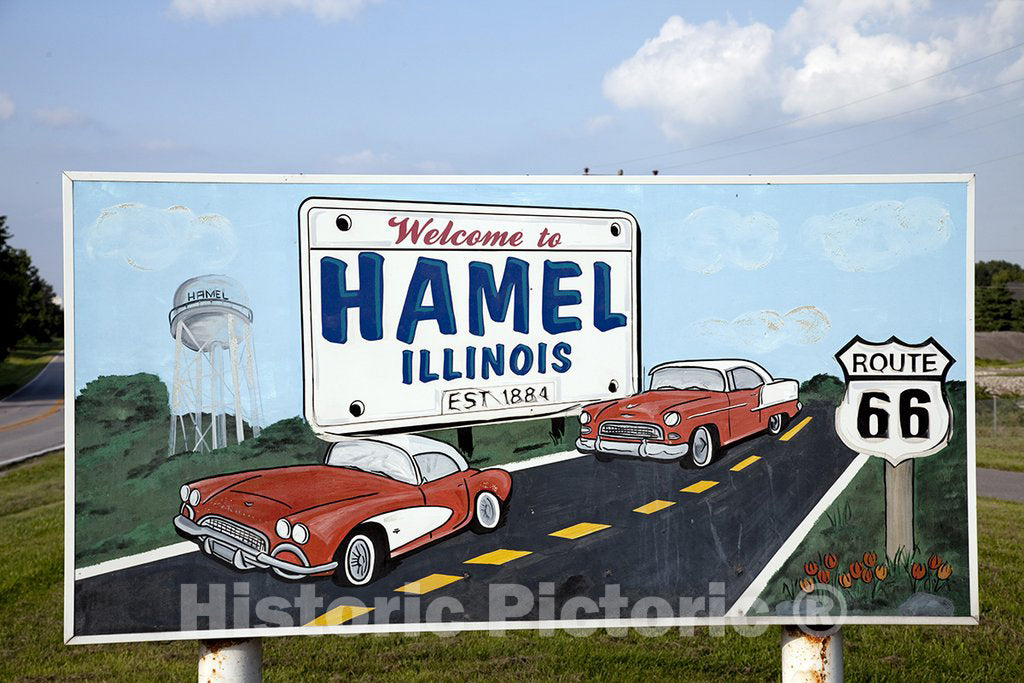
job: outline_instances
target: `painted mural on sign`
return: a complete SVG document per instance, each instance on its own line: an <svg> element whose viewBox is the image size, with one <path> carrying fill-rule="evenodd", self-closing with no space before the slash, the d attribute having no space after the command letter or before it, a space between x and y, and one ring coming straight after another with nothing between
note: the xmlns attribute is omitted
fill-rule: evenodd
<svg viewBox="0 0 1024 683"><path fill-rule="evenodd" d="M969 277L973 181L969 176L821 178L522 178L154 176L71 174L65 180L67 262L73 266L69 355L69 438L66 636L72 642L429 629L438 630L747 623L975 623L978 612L974 506Z"/></svg>

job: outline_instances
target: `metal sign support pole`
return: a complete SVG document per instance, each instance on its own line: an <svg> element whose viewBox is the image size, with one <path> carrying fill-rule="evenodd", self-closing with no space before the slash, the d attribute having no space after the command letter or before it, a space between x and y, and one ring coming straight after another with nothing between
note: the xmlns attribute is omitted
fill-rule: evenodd
<svg viewBox="0 0 1024 683"><path fill-rule="evenodd" d="M260 683L262 679L262 651L261 640L256 638L240 640L204 640L199 642L198 683Z"/></svg>
<svg viewBox="0 0 1024 683"><path fill-rule="evenodd" d="M781 630L781 683L803 683L812 681L826 683L841 683L844 679L843 642L841 630L837 629L829 635L815 636L804 631L808 627L783 626Z"/></svg>

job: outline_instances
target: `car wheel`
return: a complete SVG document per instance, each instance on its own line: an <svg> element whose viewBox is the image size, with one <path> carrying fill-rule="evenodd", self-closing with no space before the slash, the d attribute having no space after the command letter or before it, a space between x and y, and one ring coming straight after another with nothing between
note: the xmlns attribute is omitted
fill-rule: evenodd
<svg viewBox="0 0 1024 683"><path fill-rule="evenodd" d="M715 449L715 442L714 437L710 430L704 426L699 426L692 434L689 443L689 460L693 466L700 467L704 467L710 464L713 458Z"/></svg>
<svg viewBox="0 0 1024 683"><path fill-rule="evenodd" d="M383 562L385 549L381 545L375 535L366 531L357 531L346 539L342 546L338 559L339 565L335 571L335 575L344 585L355 586L366 585L375 579Z"/></svg>
<svg viewBox="0 0 1024 683"><path fill-rule="evenodd" d="M472 525L474 532L485 533L492 531L503 523L503 505L496 495L489 491L483 491L477 495L474 507L474 513Z"/></svg>
<svg viewBox="0 0 1024 683"><path fill-rule="evenodd" d="M781 433L786 423L786 416L783 414L774 414L769 418L768 425L768 432L772 435L777 435Z"/></svg>

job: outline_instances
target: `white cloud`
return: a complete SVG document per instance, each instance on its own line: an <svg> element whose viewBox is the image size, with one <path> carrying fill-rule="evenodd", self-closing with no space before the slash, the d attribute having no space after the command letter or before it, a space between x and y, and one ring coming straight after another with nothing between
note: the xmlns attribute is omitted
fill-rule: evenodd
<svg viewBox="0 0 1024 683"><path fill-rule="evenodd" d="M452 169L448 162L427 160L421 161L402 161L389 152L380 152L369 149L365 149L335 156L332 160L340 173L392 173L409 172L433 174L450 173Z"/></svg>
<svg viewBox="0 0 1024 683"><path fill-rule="evenodd" d="M930 198L911 198L904 202L894 200L873 202L843 209L829 215L817 215L810 218L802 225L805 242L820 255L831 261L840 270L851 272L879 272L891 269L911 257L936 250L948 242L953 226L949 211L942 203Z"/></svg>
<svg viewBox="0 0 1024 683"><path fill-rule="evenodd" d="M1010 81L1024 65L1008 65L1013 56L990 60L975 68L931 78L957 64L1018 42L1024 27L1024 2L991 2L972 13L958 15L936 11L928 0L805 0L777 30L760 22L711 21L697 27L674 15L631 56L605 74L604 95L622 109L645 109L658 117L667 137L695 138L702 128L725 127L749 120L753 112L798 118L843 106L840 110L816 117L809 123L860 122L921 106L974 90L977 82L993 76ZM842 105L866 98L871 99L848 108ZM899 87L920 80L915 86Z"/></svg>
<svg viewBox="0 0 1024 683"><path fill-rule="evenodd" d="M37 109L33 114L35 119L47 126L54 128L58 128L79 127L91 124L91 121L84 113L66 106L57 106L59 107Z"/></svg>
<svg viewBox="0 0 1024 683"><path fill-rule="evenodd" d="M779 249L779 223L772 217L760 212L743 215L731 209L717 206L706 206L693 211L682 222L678 229L671 237L673 244L682 248L669 247L657 253L658 258L672 260L685 269L705 274L715 273L730 265L746 270L757 270L767 266Z"/></svg>
<svg viewBox="0 0 1024 683"><path fill-rule="evenodd" d="M91 258L109 258L138 270L161 271L181 263L193 268L220 268L231 262L237 251L237 242L231 222L223 216L215 214L196 215L186 207L178 205L162 209L135 203L126 203L104 209L87 231L86 238L87 253Z"/></svg>
<svg viewBox="0 0 1024 683"><path fill-rule="evenodd" d="M367 6L384 0L172 0L171 9L175 14L187 18L199 18L211 23L217 23L230 19L246 16L265 15L278 16L287 12L297 11L311 13L320 21L329 22L352 19Z"/></svg>
<svg viewBox="0 0 1024 683"><path fill-rule="evenodd" d="M697 333L731 348L753 353L762 353L774 350L784 345L808 345L821 341L832 326L828 316L818 308L809 305L797 307L783 314L774 310L764 310L747 313L730 320L716 319L705 319L694 324Z"/></svg>
<svg viewBox="0 0 1024 683"><path fill-rule="evenodd" d="M613 124L615 120L614 116L607 114L594 116L587 120L585 124L585 129L588 134L594 134L608 127Z"/></svg>
<svg viewBox="0 0 1024 683"><path fill-rule="evenodd" d="M8 120L14 115L15 109L15 105L13 100L6 92L0 91L0 120Z"/></svg>
<svg viewBox="0 0 1024 683"><path fill-rule="evenodd" d="M933 75L950 68L953 55L952 44L947 40L935 40L930 43L912 42L892 34L864 35L851 31L832 42L815 46L805 54L800 68L786 70L782 79L781 108L786 113L805 116L850 103ZM874 98L867 102L830 113L818 121L859 121L943 99L963 91L944 84L941 79L935 79L897 92L884 98Z"/></svg>
<svg viewBox="0 0 1024 683"><path fill-rule="evenodd" d="M653 110L661 119L663 129L670 135L681 136L680 126L737 121L746 113L751 103L767 94L772 80L769 64L773 48L774 30L758 22L741 27L731 20L722 23L711 21L701 25L690 24L677 15L667 20L656 37L649 40L632 56L606 74L603 84L604 95L623 109L640 108Z"/></svg>

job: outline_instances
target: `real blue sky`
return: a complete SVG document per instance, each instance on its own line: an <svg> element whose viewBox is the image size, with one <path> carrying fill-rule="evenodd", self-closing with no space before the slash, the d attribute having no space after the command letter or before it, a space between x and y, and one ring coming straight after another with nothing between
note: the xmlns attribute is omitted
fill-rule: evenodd
<svg viewBox="0 0 1024 683"><path fill-rule="evenodd" d="M978 175L977 258L1024 260L1019 192L1024 150L1024 49L1024 2L927 2L923 0L805 0L801 2L534 2L494 3L339 0L191 0L89 3L6 0L0 4L0 214L7 214L16 245L27 247L44 275L61 291L60 174L62 170L356 173L580 173L585 165L600 173L727 173L914 172L976 171Z"/></svg>

